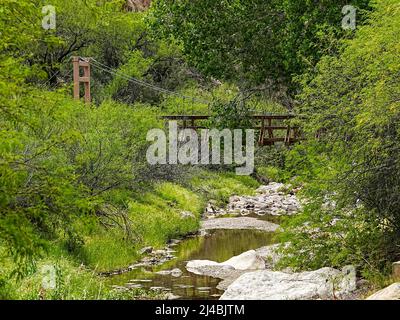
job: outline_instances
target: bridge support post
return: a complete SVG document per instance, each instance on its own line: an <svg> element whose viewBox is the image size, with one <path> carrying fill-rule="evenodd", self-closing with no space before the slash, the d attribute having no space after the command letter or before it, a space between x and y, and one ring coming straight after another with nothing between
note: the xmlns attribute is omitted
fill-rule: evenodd
<svg viewBox="0 0 400 320"><path fill-rule="evenodd" d="M83 83L84 85L84 99L86 103L91 103L91 92L90 88L91 80L90 64L89 59L83 59L79 57L72 57L73 69L73 80L74 86L73 93L74 99L79 100L80 98L80 84ZM83 75L81 78L81 67L83 70Z"/></svg>
<svg viewBox="0 0 400 320"><path fill-rule="evenodd" d="M290 125L288 125L286 134L285 139L285 143L286 145L290 145L291 141L291 130L292 132Z"/></svg>
<svg viewBox="0 0 400 320"><path fill-rule="evenodd" d="M261 127L259 141L259 146L264 146L265 129L265 119L261 119Z"/></svg>

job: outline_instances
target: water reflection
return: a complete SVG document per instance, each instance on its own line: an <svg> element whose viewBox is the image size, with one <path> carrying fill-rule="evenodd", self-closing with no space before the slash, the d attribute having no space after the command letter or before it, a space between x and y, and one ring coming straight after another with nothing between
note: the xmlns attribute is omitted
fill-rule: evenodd
<svg viewBox="0 0 400 320"><path fill-rule="evenodd" d="M142 287L147 289L167 291L184 299L217 299L223 292L215 288L221 280L210 277L195 275L186 271L186 265L187 261L201 259L210 260L222 262L251 249L256 249L273 243L273 233L267 233L255 230L216 230L205 237L196 237L185 240L175 247L176 253L176 258L158 267L137 269L125 274L112 277L110 281L112 285L128 285L132 287ZM166 275L156 274L155 272L166 270L171 270L179 267L183 274L179 277L170 274Z"/></svg>

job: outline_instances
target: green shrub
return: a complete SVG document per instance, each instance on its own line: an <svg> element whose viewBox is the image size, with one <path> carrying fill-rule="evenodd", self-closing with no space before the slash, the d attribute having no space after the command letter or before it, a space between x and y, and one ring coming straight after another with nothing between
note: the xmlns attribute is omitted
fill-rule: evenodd
<svg viewBox="0 0 400 320"><path fill-rule="evenodd" d="M290 173L297 172L300 179L307 183L304 194L309 201L303 215L288 222L284 239L293 243L290 251L293 255L291 259L295 266L313 268L330 265L339 266L350 263L355 264L364 274L374 274L387 271L392 261L399 260L400 219L399 208L400 201L399 192L400 181L399 168L399 97L400 88L398 78L400 67L399 45L397 36L400 31L400 10L399 1L378 1L374 4L375 12L370 16L369 25L360 27L354 40L346 42L339 57L326 57L319 63L317 76L305 86L302 94L300 111L306 116L303 126L308 134L309 141L289 153L287 161ZM320 139L313 138L317 132ZM333 204L326 208L326 202Z"/></svg>
<svg viewBox="0 0 400 320"><path fill-rule="evenodd" d="M273 166L269 166L265 167L264 166L260 167L257 167L257 174L270 181L279 182L284 182L285 180L285 176L284 178L285 172L285 171Z"/></svg>
<svg viewBox="0 0 400 320"><path fill-rule="evenodd" d="M211 199L215 201L220 205L224 205L232 195L251 195L255 193L255 189L259 186L259 183L251 177L247 176L239 176L232 172L209 172L205 171L194 176L191 181L192 188L201 194L207 199Z"/></svg>

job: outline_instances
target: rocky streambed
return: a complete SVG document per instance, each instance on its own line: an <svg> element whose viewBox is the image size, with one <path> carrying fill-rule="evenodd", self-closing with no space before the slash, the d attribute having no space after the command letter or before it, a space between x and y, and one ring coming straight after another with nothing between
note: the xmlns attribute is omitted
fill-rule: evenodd
<svg viewBox="0 0 400 320"><path fill-rule="evenodd" d="M131 266L121 274L114 274L110 281L119 290L128 290L132 288L143 288L163 293L167 299L223 299L228 300L245 299L337 299L354 298L354 293L357 289L356 273L353 267L349 266L341 270L329 268L306 272L295 273L288 270L274 272L274 267L280 258L272 236L279 226L272 217L295 214L302 208L295 191L280 183L272 183L258 188L256 196L232 196L226 208L219 208L211 201L205 211L199 235L194 235L184 240L173 240L164 250L155 250L151 248L143 248L143 254L148 254L138 263Z"/></svg>
<svg viewBox="0 0 400 320"><path fill-rule="evenodd" d="M217 230L208 230L207 235L199 236L192 236L181 241L167 250L168 256L164 255L158 256L153 253L161 250L155 250L151 253L148 253L144 259L136 264L131 266L124 272L116 272L109 278L109 283L119 290L128 290L134 288L140 288L164 294L167 299L219 299L224 292L219 286L222 279L208 274L193 273L186 268L188 262L196 259L222 262L249 250L258 248L263 245L272 243L273 239L273 233L256 230L236 230L232 229L228 230L219 229ZM171 259L169 255L174 255Z"/></svg>

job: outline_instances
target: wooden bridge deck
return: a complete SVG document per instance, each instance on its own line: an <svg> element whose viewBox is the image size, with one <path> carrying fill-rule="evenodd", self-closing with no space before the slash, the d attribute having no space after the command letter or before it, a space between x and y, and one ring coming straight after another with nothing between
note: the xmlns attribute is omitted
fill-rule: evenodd
<svg viewBox="0 0 400 320"><path fill-rule="evenodd" d="M283 143L287 145L291 145L299 142L303 140L298 126L290 126L290 124L285 124L284 122L295 118L295 115L252 115L250 117L253 123L252 129L258 130L258 142L259 146L274 145L277 143ZM177 121L180 128L195 129L193 130L206 129L206 126L197 123L199 122L209 120L211 116L205 115L167 115L160 118L169 121ZM275 131L282 132L281 134L275 134Z"/></svg>

